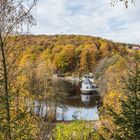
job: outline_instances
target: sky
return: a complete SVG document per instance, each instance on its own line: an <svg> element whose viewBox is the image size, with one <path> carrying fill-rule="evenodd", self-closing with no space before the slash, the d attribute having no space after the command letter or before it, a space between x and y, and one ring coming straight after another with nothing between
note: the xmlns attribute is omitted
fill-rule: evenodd
<svg viewBox="0 0 140 140"><path fill-rule="evenodd" d="M135 4L130 4L127 10L122 2L117 3L113 8L109 3L112 0L38 0L38 3L35 9L35 15L36 23L37 25L32 27L31 29L31 33L34 34L43 34L47 35L62 34L88 35L100 37L111 40L116 41L128 43L131 43L140 44L140 0L135 0Z"/></svg>

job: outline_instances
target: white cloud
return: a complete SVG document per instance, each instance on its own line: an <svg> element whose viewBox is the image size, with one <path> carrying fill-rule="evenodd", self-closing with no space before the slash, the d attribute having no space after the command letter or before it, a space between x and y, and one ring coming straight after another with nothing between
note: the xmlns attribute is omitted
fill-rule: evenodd
<svg viewBox="0 0 140 140"><path fill-rule="evenodd" d="M37 34L63 34L61 33L68 34L79 34L88 35L99 36L104 38L111 39L117 41L135 43L140 43L140 14L139 16L140 10L140 1L136 0L136 6L132 5L131 4L127 10L122 3L118 3L115 7L111 7L108 3L109 0L104 0L98 1L100 0L41 0L38 2L36 14L37 22L37 26L33 27L32 28L32 33Z"/></svg>

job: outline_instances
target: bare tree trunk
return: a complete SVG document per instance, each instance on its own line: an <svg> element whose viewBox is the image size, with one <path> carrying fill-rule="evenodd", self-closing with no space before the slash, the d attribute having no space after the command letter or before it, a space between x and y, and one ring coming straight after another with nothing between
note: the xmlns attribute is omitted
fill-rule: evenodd
<svg viewBox="0 0 140 140"><path fill-rule="evenodd" d="M10 103L9 98L10 98L8 90L8 77L7 68L5 56L4 49L4 47L1 34L0 32L0 44L1 50L0 50L2 55L2 59L3 71L4 85L3 83L4 88L5 102L6 115L7 127L7 140L11 140L11 134L10 119L11 121L10 114Z"/></svg>

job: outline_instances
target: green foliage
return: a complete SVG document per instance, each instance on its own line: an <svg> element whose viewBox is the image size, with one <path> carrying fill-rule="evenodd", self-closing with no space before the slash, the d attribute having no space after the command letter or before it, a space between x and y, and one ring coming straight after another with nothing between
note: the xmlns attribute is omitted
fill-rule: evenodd
<svg viewBox="0 0 140 140"><path fill-rule="evenodd" d="M105 139L116 140L139 140L140 138L140 90L140 56L137 52L132 60L129 59L129 61L127 64L127 73L125 70L125 74L122 77L122 81L120 81L120 85L117 78L115 81L116 87L114 88L116 92L116 94L115 91L112 95L111 92L104 100L108 98L109 100L103 106L102 113L104 120L102 120L104 125L103 124L104 130L103 128L104 133L102 133L105 138ZM107 121L107 125L105 125L104 121ZM120 89L117 89L118 84ZM109 118L110 122L106 120ZM122 70L120 73L124 73ZM117 96L117 97L113 97L113 95ZM119 63L117 65L119 68ZM112 99L109 97L112 97Z"/></svg>
<svg viewBox="0 0 140 140"><path fill-rule="evenodd" d="M94 123L88 123L84 121L73 121L75 122L67 123L63 123L57 124L56 128L53 131L52 140L54 139L57 140L87 140L91 138L92 138L93 134L92 130L93 124Z"/></svg>
<svg viewBox="0 0 140 140"><path fill-rule="evenodd" d="M122 99L121 101L122 111L120 116L116 117L116 116L114 113L113 115L115 119L115 124L119 125L118 132L122 138L128 140L128 139L132 139L136 140L140 139L140 103L140 56L136 55L133 57L135 57L133 61L134 61L128 69L128 74L127 79L124 79L125 85L124 91L125 93L126 99Z"/></svg>

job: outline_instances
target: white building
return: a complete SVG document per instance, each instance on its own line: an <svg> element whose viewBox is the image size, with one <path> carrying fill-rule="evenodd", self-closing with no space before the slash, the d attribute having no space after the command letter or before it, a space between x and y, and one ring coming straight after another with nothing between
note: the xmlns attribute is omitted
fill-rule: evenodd
<svg viewBox="0 0 140 140"><path fill-rule="evenodd" d="M135 50L140 50L140 47L138 46L132 46L132 49Z"/></svg>
<svg viewBox="0 0 140 140"><path fill-rule="evenodd" d="M82 84L81 89L82 93L88 93L93 91L96 90L95 84L94 86L91 81L87 78L82 82Z"/></svg>
<svg viewBox="0 0 140 140"><path fill-rule="evenodd" d="M81 94L81 100L85 105L87 108L90 102L90 99L91 95L85 94Z"/></svg>
<svg viewBox="0 0 140 140"><path fill-rule="evenodd" d="M89 75L85 75L82 77L82 81L83 81L88 78L90 81L94 83L95 82L93 76L93 74L91 72Z"/></svg>

